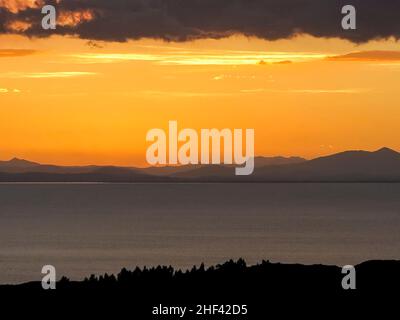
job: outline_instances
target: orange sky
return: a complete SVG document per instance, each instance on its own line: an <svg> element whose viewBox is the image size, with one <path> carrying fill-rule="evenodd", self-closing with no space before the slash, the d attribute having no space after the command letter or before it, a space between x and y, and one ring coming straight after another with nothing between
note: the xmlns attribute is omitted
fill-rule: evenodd
<svg viewBox="0 0 400 320"><path fill-rule="evenodd" d="M333 39L317 39L306 36L272 42L238 36L220 40L206 40L184 43L168 43L152 40L133 41L126 43L98 43L88 46L87 41L63 37L38 40L15 36L0 36L0 159L7 159L15 156L45 163L64 164L94 164L145 165L146 132L153 128L167 128L169 120L177 120L181 128L255 128L256 154L270 156L275 155L313 157L351 149L373 150L385 146L400 150L399 127L400 120L398 84L400 79L400 65L399 44L391 40L370 43L357 46L346 41ZM353 56L342 56L355 51L364 52ZM330 59L333 55L341 58Z"/></svg>

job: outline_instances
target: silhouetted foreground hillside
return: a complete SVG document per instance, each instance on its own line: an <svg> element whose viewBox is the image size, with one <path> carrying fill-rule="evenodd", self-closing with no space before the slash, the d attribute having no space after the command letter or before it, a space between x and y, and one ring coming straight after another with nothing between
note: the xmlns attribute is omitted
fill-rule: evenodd
<svg viewBox="0 0 400 320"><path fill-rule="evenodd" d="M343 276L339 267L318 265L308 266L270 263L265 261L258 265L248 267L242 259L237 262L230 261L222 265L206 269L202 266L185 272L175 270L171 267L160 267L149 269L136 269L132 271L124 269L117 275L92 276L81 282L72 282L65 278L58 282L56 290L44 291L39 283L31 283L14 286L0 286L0 295L16 300L28 308L28 313L37 308L46 308L47 312L51 310L68 314L112 315L111 319L123 319L122 314L127 315L126 319L180 319L180 316L153 315L153 310L158 307L183 306L192 311L185 314L184 319L266 319L269 315L292 316L298 317L304 315L325 319L325 315L358 315L370 313L384 300L387 310L396 306L395 300L400 290L400 261L369 261L356 266L356 278L357 290L344 291L341 284ZM223 315L219 314L197 315L198 305L246 305L247 315Z"/></svg>

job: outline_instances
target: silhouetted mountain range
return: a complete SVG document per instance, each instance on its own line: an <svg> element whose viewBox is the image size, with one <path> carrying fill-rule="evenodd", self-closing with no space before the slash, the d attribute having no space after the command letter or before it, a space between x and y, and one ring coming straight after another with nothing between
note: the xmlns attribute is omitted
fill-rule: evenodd
<svg viewBox="0 0 400 320"><path fill-rule="evenodd" d="M269 181L361 181L393 181L400 182L400 153L388 148L383 148L375 152L359 151L348 151L292 165L282 166L275 166L268 168L265 167L257 171L257 179Z"/></svg>
<svg viewBox="0 0 400 320"><path fill-rule="evenodd" d="M60 166L41 164L15 158L9 161L0 161L0 182L174 182L232 182L236 181L243 182L400 182L400 153L388 148L383 148L375 152L361 151L348 151L310 160L297 157L286 158L282 157L255 157L255 170L252 176L235 176L235 165L195 165L168 167L151 167L147 168L104 166Z"/></svg>

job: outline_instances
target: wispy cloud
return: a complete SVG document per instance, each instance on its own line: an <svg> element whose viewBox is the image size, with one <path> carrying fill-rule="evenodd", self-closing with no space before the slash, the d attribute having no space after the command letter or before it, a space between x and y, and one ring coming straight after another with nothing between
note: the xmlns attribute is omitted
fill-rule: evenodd
<svg viewBox="0 0 400 320"><path fill-rule="evenodd" d="M291 93L310 94L357 94L367 91L363 89L302 89L300 90L289 90L287 91Z"/></svg>
<svg viewBox="0 0 400 320"><path fill-rule="evenodd" d="M395 62L391 63L387 62L387 63L382 62L380 63L372 63L368 65L374 67L378 67L395 68L399 68L400 66L400 60L399 62Z"/></svg>
<svg viewBox="0 0 400 320"><path fill-rule="evenodd" d="M241 75L225 74L221 74L213 77L213 80L217 81L226 80L245 80L243 79L250 80L255 80L257 76L253 75Z"/></svg>
<svg viewBox="0 0 400 320"><path fill-rule="evenodd" d="M352 88L348 89L276 89L258 88L253 89L246 89L235 91L167 91L163 91L151 90L132 92L128 93L131 95L138 95L157 98L158 97L182 98L203 97L225 97L243 95L254 94L273 93L296 94L358 94L369 91L365 89L356 89Z"/></svg>
<svg viewBox="0 0 400 320"><path fill-rule="evenodd" d="M326 58L331 61L359 61L363 62L364 61L368 62L375 61L379 62L380 61L400 61L400 51L357 51L359 52L354 52L342 55L332 56Z"/></svg>
<svg viewBox="0 0 400 320"><path fill-rule="evenodd" d="M35 50L19 49L0 49L0 58L18 57L31 55L35 53L36 52Z"/></svg>
<svg viewBox="0 0 400 320"><path fill-rule="evenodd" d="M92 76L97 74L98 73L86 72L33 72L29 73L17 72L13 72L11 73L0 73L0 78L10 78L15 79L26 78L31 79L52 78L68 78L86 76Z"/></svg>
<svg viewBox="0 0 400 320"><path fill-rule="evenodd" d="M272 89L260 88L256 88L254 89L245 89L240 91L243 93L253 94L258 93L281 93L304 94L358 94L363 93L368 91L370 90L364 89L355 88L345 89Z"/></svg>
<svg viewBox="0 0 400 320"><path fill-rule="evenodd" d="M20 93L21 91L22 90L16 89L0 88L0 93Z"/></svg>
<svg viewBox="0 0 400 320"><path fill-rule="evenodd" d="M141 92L137 92L134 94L138 94L151 97L161 97L166 98L164 97L179 98L183 98L204 97L223 97L232 96L239 93L235 92L201 92L179 91L143 91Z"/></svg>
<svg viewBox="0 0 400 320"><path fill-rule="evenodd" d="M94 53L78 54L68 55L78 63L88 64L97 63L114 63L126 61L149 61L161 65L182 65L195 66L218 65L256 65L263 61L263 64L272 64L290 60L296 62L325 59L328 54L318 53L292 52L269 52L247 51L202 51L190 50L178 51L174 50L155 54L149 53Z"/></svg>

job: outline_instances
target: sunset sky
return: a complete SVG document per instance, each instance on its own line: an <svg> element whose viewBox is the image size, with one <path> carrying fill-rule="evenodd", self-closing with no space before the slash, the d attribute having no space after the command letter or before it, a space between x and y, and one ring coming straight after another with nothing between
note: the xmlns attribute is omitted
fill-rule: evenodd
<svg viewBox="0 0 400 320"><path fill-rule="evenodd" d="M177 120L180 128L255 128L256 155L270 156L274 155L312 157L353 149L375 150L385 146L400 150L400 93L400 44L394 38L380 39L357 43L335 37L321 37L305 34L274 40L250 35L246 36L234 33L224 37L209 37L170 41L148 37L123 41L96 39L69 34L40 37L27 37L23 26L8 21L1 21L19 32L0 32L0 159L5 160L15 157L46 163L69 165L95 164L145 165L146 132L153 128L167 128L169 120ZM89 18L84 15L73 16L79 20L68 20L68 15L62 19L72 29ZM0 5L16 15L24 8L13 9L8 1L0 1Z"/></svg>

